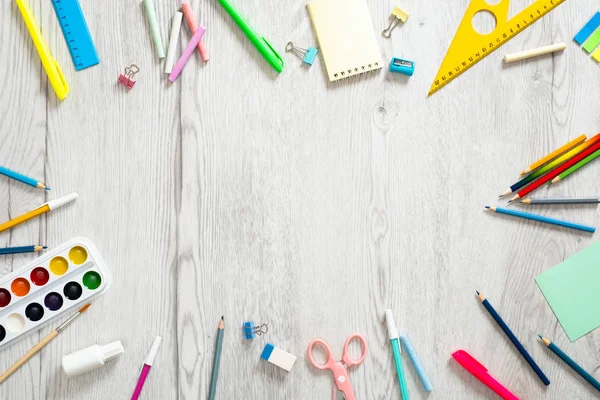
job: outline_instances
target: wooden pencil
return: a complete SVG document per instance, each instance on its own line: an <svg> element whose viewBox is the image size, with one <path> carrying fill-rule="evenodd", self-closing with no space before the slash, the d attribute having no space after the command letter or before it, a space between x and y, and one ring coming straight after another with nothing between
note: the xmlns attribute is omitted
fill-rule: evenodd
<svg viewBox="0 0 600 400"><path fill-rule="evenodd" d="M553 179L550 184L556 183L564 179L573 173L584 167L592 161L600 156L600 150L599 150L584 159L571 167Z"/></svg>
<svg viewBox="0 0 600 400"><path fill-rule="evenodd" d="M573 229L579 230L587 232L594 233L596 229L595 227L587 226L575 223L545 217L540 215L523 212L515 210L511 210L498 207L485 206L486 209L490 211L517 217L536 221L550 224Z"/></svg>
<svg viewBox="0 0 600 400"><path fill-rule="evenodd" d="M521 198L530 193L544 184L548 182L560 174L579 162L600 149L600 142L595 143L595 144L555 169L549 172L535 181L534 182L517 193L509 202L512 202Z"/></svg>
<svg viewBox="0 0 600 400"><path fill-rule="evenodd" d="M516 183L512 185L502 193L499 197L501 197L515 192L522 187L532 182L537 178L542 176L548 172L561 165L600 141L600 134L598 134L584 142L557 158L537 169L530 174L524 177Z"/></svg>
<svg viewBox="0 0 600 400"><path fill-rule="evenodd" d="M7 248L0 248L0 255L14 254L21 253L38 252L48 248L46 247L48 246L32 245L34 246L26 246Z"/></svg>
<svg viewBox="0 0 600 400"><path fill-rule="evenodd" d="M219 371L220 361L222 351L222 347L224 332L224 317L222 317L218 325L218 329L216 346L214 356L211 378L209 396L209 400L214 400L216 395L216 390Z"/></svg>
<svg viewBox="0 0 600 400"><path fill-rule="evenodd" d="M523 175L527 174L556 158L565 153L586 140L587 136L583 134L561 147L555 150L549 154L542 158L532 164L520 174Z"/></svg>
<svg viewBox="0 0 600 400"><path fill-rule="evenodd" d="M589 198L530 198L519 201L523 204L534 205L564 205L587 204L595 204L600 203L600 198L596 197Z"/></svg>
<svg viewBox="0 0 600 400"><path fill-rule="evenodd" d="M42 183L36 180L23 175L16 172L0 166L0 174L4 175L8 177L34 187L47 190L51 189Z"/></svg>
<svg viewBox="0 0 600 400"><path fill-rule="evenodd" d="M596 390L600 391L600 383L592 376L580 366L565 353L561 349L548 339L542 336L543 335L538 335L540 339L544 342L544 344L567 364L582 377L592 385Z"/></svg>
<svg viewBox="0 0 600 400"><path fill-rule="evenodd" d="M545 375L541 369L534 360L508 326L485 297L485 296L477 291L477 294L483 305L513 344L517 349L533 370L538 376L541 381L547 386L550 384L550 380Z"/></svg>

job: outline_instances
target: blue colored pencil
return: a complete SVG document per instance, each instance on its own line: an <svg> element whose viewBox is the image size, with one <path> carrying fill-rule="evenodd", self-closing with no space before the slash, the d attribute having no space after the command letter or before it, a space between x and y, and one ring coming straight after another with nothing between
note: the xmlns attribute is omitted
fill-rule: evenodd
<svg viewBox="0 0 600 400"><path fill-rule="evenodd" d="M14 254L21 253L38 252L42 250L47 249L47 246L44 246L35 245L31 246L14 247L10 248L0 248L0 255Z"/></svg>
<svg viewBox="0 0 600 400"><path fill-rule="evenodd" d="M485 296L477 291L477 293L483 305L491 315L523 357L545 385L548 386L550 382L541 369L536 363L518 339L507 325L485 297Z"/></svg>
<svg viewBox="0 0 600 400"><path fill-rule="evenodd" d="M559 220L551 218L544 217L539 215L513 210L496 207L485 206L485 208L491 211L499 213L532 220L536 221L555 225L574 229L594 233L597 229L594 227Z"/></svg>
<svg viewBox="0 0 600 400"><path fill-rule="evenodd" d="M592 376L567 355L564 352L548 339L540 335L538 335L543 342L548 347L559 357L581 376L585 379L599 391L600 391L600 383Z"/></svg>
<svg viewBox="0 0 600 400"><path fill-rule="evenodd" d="M14 179L23 183L34 187L43 189L50 190L50 188L41 183L34 179L25 176L0 166L0 174L4 175L10 178Z"/></svg>

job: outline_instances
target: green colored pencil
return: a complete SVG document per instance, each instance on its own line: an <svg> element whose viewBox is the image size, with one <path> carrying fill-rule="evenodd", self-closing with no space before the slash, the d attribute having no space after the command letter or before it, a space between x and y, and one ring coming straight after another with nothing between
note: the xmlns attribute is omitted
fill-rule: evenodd
<svg viewBox="0 0 600 400"><path fill-rule="evenodd" d="M564 179L568 176L580 169L592 161L600 156L600 149L571 167L553 179L550 184L556 183Z"/></svg>
<svg viewBox="0 0 600 400"><path fill-rule="evenodd" d="M224 317L222 317L218 325L218 331L216 347L214 356L210 387L209 400L214 400L216 395L216 387L218 378L220 362L224 332Z"/></svg>

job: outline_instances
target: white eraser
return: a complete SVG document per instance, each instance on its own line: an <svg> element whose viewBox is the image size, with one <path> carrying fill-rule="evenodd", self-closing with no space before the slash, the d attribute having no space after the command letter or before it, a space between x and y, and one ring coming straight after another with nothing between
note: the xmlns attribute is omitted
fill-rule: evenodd
<svg viewBox="0 0 600 400"><path fill-rule="evenodd" d="M267 343L261 355L261 358L268 361L273 364L278 366L284 369L289 372L295 364L297 357L275 346L270 343Z"/></svg>

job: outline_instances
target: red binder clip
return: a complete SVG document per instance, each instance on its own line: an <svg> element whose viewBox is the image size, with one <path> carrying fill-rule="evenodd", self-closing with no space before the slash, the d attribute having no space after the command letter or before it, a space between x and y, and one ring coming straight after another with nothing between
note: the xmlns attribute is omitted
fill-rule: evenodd
<svg viewBox="0 0 600 400"><path fill-rule="evenodd" d="M119 75L118 82L124 86L128 88L128 90L132 89L136 82L134 78L135 74L139 71L139 67L137 65L133 64L129 67L125 67L125 73Z"/></svg>

